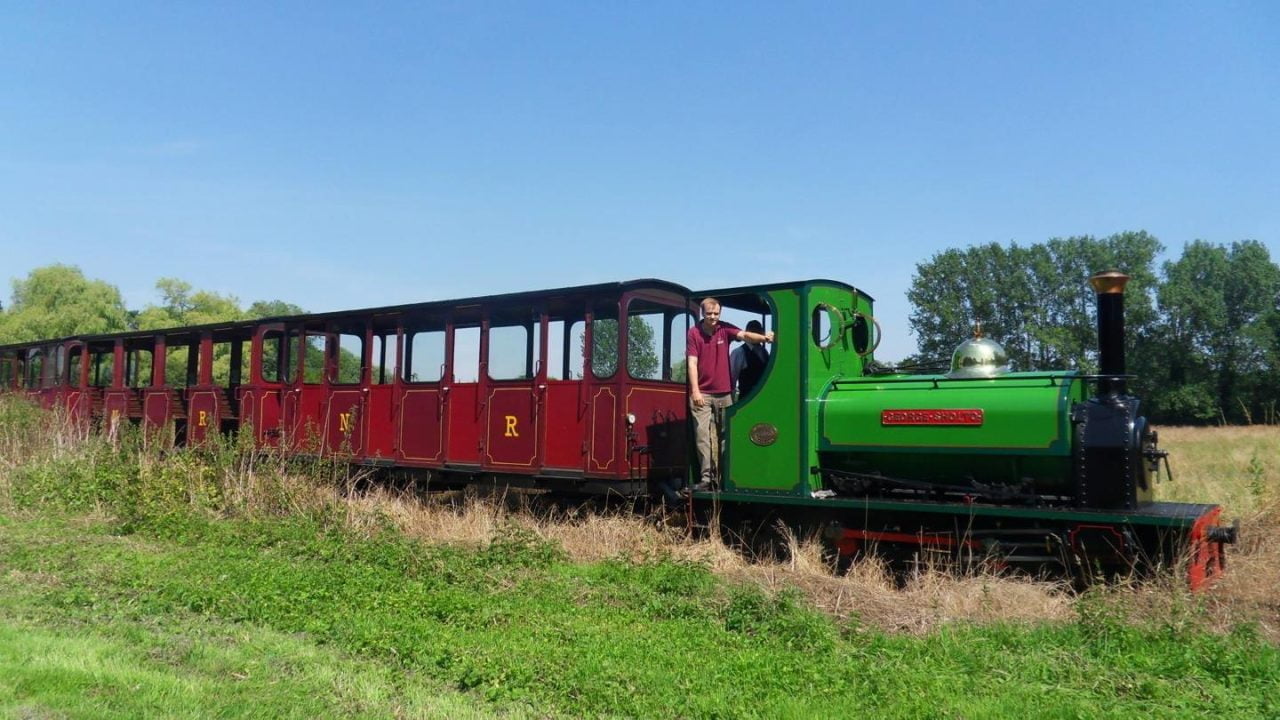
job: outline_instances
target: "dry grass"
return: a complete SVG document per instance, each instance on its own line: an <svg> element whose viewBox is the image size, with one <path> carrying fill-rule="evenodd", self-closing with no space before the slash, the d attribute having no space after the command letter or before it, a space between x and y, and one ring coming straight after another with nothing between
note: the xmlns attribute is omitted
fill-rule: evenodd
<svg viewBox="0 0 1280 720"><path fill-rule="evenodd" d="M1186 427L1158 428L1161 443L1169 452L1174 481L1160 483L1157 487L1158 496L1165 500L1215 503L1223 506L1225 515L1245 518L1260 512L1280 499L1280 426L1255 426L1194 428Z"/></svg>
<svg viewBox="0 0 1280 720"><path fill-rule="evenodd" d="M426 542L481 547L493 540L504 526L514 522L559 545L573 562L595 562L610 558L640 559L665 556L702 562L728 581L755 583L770 592L799 587L817 608L841 618L857 617L864 624L891 631L926 632L948 622L969 622L1066 620L1072 616L1072 598L1060 584L1005 577L992 573L956 574L940 568L921 568L902 583L884 565L872 560L857 562L845 573L835 573L818 539L787 536L786 559L752 558L729 546L716 533L692 540L681 517L645 518L619 512L585 513L571 517L533 509L511 496L447 495L426 500L410 495L376 488L348 500L354 526L375 526L373 518L390 519L407 535Z"/></svg>
<svg viewBox="0 0 1280 720"><path fill-rule="evenodd" d="M747 558L714 535L692 541L678 518L665 523L626 514L608 513L569 517L534 511L511 497L447 496L442 500L425 500L376 488L349 501L356 516L390 518L408 535L429 542L481 547L491 541L505 524L517 521L557 544L575 561L591 562L613 557L641 558L662 555L700 560L726 579L755 583L770 591L799 587L815 606L838 617L856 617L865 624L890 631L925 632L947 623L1027 622L1062 621L1076 617L1077 596L1061 583L1002 576L994 571L959 573L936 567L922 567L902 582L876 561L860 561L843 573L834 572L817 539L788 536L786 559ZM1103 593L1118 611L1135 618L1187 616L1186 609L1198 608L1197 620L1223 630L1241 622L1255 622L1265 635L1280 643L1280 544L1274 540L1280 528L1280 429L1270 427L1161 429L1161 439L1174 460L1174 483L1162 482L1157 489L1161 499L1223 503L1227 516L1242 515L1242 542L1229 550L1227 576L1206 593L1193 595L1185 590L1185 578L1174 575L1157 582L1121 583Z"/></svg>
<svg viewBox="0 0 1280 720"><path fill-rule="evenodd" d="M1242 520L1241 541L1228 555L1227 574L1203 598L1217 624L1222 628L1241 621L1256 622L1265 635L1275 642L1280 643L1280 543L1276 540L1280 532L1280 502L1272 502L1268 507Z"/></svg>

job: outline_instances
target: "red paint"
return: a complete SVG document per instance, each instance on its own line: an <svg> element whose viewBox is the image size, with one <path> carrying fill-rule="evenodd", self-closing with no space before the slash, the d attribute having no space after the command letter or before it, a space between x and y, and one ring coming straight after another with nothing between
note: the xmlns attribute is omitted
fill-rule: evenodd
<svg viewBox="0 0 1280 720"><path fill-rule="evenodd" d="M446 451L445 462L451 464L478 465L480 461L481 419L483 415L479 384L474 383L456 383L449 386L445 400L447 424L446 431Z"/></svg>
<svg viewBox="0 0 1280 720"><path fill-rule="evenodd" d="M687 463L687 443L686 390L683 386L656 381L629 380L624 397L623 430L628 470L633 476L643 472L680 473ZM635 418L634 425L628 427L625 423L627 414ZM635 452L635 448L644 448L644 453Z"/></svg>
<svg viewBox="0 0 1280 720"><path fill-rule="evenodd" d="M587 387L581 380L549 380L545 391L544 434L544 467L578 472L585 468L584 436L588 426L585 395Z"/></svg>
<svg viewBox="0 0 1280 720"><path fill-rule="evenodd" d="M438 384L424 385L402 385L397 388L398 410L394 423L398 439L398 459L415 463L425 463L439 465L443 463L445 418L446 409L445 398L447 394ZM386 443L379 440L371 441L385 447ZM377 427L383 427L382 423L376 422Z"/></svg>
<svg viewBox="0 0 1280 720"><path fill-rule="evenodd" d="M982 546L979 541L972 539L958 540L950 534L941 533L933 534L915 534L896 532L881 532L856 529L844 529L838 539L836 544L841 554L850 555L857 551L864 542L899 543L917 545L924 547L947 548L963 547L972 550L981 550Z"/></svg>
<svg viewBox="0 0 1280 720"><path fill-rule="evenodd" d="M372 459L390 460L396 458L396 446L395 442L398 419L395 414L394 400L395 386L391 384L368 385L364 417L365 440L364 455Z"/></svg>
<svg viewBox="0 0 1280 720"><path fill-rule="evenodd" d="M527 381L500 382L491 381L485 404L484 428L486 436L482 461L484 467L498 471L530 473L540 468L539 435L541 393Z"/></svg>
<svg viewBox="0 0 1280 720"><path fill-rule="evenodd" d="M364 393L358 385L329 389L325 422L325 448L327 452L360 456L363 450L365 433Z"/></svg>
<svg viewBox="0 0 1280 720"><path fill-rule="evenodd" d="M1189 586L1192 591L1199 591L1205 588L1225 572L1225 557L1222 543L1211 541L1207 536L1210 528L1217 526L1221 512L1221 508L1216 507L1196 520L1190 532L1188 576Z"/></svg>
<svg viewBox="0 0 1280 720"><path fill-rule="evenodd" d="M219 404L217 395L222 390L214 386L199 389L193 388L188 390L187 431L187 442L191 445L197 445L203 443L211 433L216 434L220 431Z"/></svg>

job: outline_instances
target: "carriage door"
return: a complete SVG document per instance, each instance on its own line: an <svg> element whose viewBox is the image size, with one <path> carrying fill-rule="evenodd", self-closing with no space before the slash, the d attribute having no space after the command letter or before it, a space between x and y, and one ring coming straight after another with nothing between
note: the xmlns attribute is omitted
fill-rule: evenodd
<svg viewBox="0 0 1280 720"><path fill-rule="evenodd" d="M287 447L295 449L299 447L304 437L303 413L301 407L304 384L302 374L302 368L305 362L305 330L299 326L286 326L282 345L281 408L281 438Z"/></svg>
<svg viewBox="0 0 1280 720"><path fill-rule="evenodd" d="M684 309L687 302L683 297L652 291L640 291L623 297L626 313L623 331L627 339L624 366L626 386L621 411L621 431L624 436L624 457L631 478L668 477L683 474L687 461L687 384L683 370L685 366L686 332L692 325L692 316Z"/></svg>
<svg viewBox="0 0 1280 720"><path fill-rule="evenodd" d="M324 380L325 352L328 342L326 333L308 330L302 325L287 327L286 344L295 355L287 365L292 375L285 379L282 395L282 424L285 438L290 447L306 451L318 451L322 449L325 417L324 408L327 390Z"/></svg>
<svg viewBox="0 0 1280 720"><path fill-rule="evenodd" d="M195 377L188 377L187 400L187 431L188 443L192 445L203 443L211 432L216 433L220 430L221 406L218 395L224 390L213 383L213 347L212 332L206 331L199 334L194 355L196 368Z"/></svg>
<svg viewBox="0 0 1280 720"><path fill-rule="evenodd" d="M247 423L252 427L256 441L269 445L279 444L281 435L282 391L283 381L289 374L291 351L286 339L286 330L283 324L273 323L260 326L255 330L250 353L249 382L240 388L240 411L242 427Z"/></svg>
<svg viewBox="0 0 1280 720"><path fill-rule="evenodd" d="M402 345L404 349L400 373L396 386L398 412L393 420L397 435L397 446L402 460L417 464L442 464L445 450L445 433L449 388L446 367L448 328L441 322L428 323L417 320L405 323Z"/></svg>
<svg viewBox="0 0 1280 720"><path fill-rule="evenodd" d="M588 411L586 472L590 475L618 475L623 466L619 450L622 439L621 411L623 399L619 395L619 345L620 329L617 299L611 299L593 303L587 321L586 343L590 352L587 364L587 395Z"/></svg>
<svg viewBox="0 0 1280 720"><path fill-rule="evenodd" d="M367 386L362 370L368 366L365 344L366 328L360 327L357 332L344 331L332 326L326 339L324 373L328 392L325 415L325 435L326 451L359 456L363 451L366 422L365 417Z"/></svg>
<svg viewBox="0 0 1280 720"><path fill-rule="evenodd" d="M527 473L537 472L541 465L540 424L544 394L546 387L542 345L543 325L541 313L526 314L521 318L496 318L487 323L486 361L483 365L487 373L485 388L485 440L481 466L496 471Z"/></svg>
<svg viewBox="0 0 1280 720"><path fill-rule="evenodd" d="M78 423L87 424L91 417L92 410L89 393L86 389L88 385L88 349L84 343L74 341L67 344L68 364L65 374L67 390L65 406L71 418Z"/></svg>

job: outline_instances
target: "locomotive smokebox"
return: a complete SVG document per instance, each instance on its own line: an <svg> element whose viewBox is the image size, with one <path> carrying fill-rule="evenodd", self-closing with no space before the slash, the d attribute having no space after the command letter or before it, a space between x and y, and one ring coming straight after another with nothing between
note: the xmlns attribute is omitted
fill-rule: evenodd
<svg viewBox="0 0 1280 720"><path fill-rule="evenodd" d="M1118 271L1097 273L1089 280L1097 295L1097 318L1100 373L1103 377L1098 384L1098 397L1112 397L1125 394L1126 388L1124 377L1126 370L1124 343L1124 289L1130 277Z"/></svg>

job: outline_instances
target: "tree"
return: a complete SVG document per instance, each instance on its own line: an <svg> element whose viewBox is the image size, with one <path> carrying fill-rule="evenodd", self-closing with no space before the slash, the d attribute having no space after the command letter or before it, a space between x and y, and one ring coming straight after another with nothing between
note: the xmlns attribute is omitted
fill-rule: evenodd
<svg viewBox="0 0 1280 720"><path fill-rule="evenodd" d="M246 318L237 298L208 291L197 291L187 282L173 278L160 278L155 286L161 297L161 304L147 306L133 317L134 328L141 330L158 330L241 320ZM181 387L187 385L187 347L167 348L165 362L165 379L169 385ZM214 347L212 371L214 383L224 385L229 382L231 366L230 346L219 344ZM144 378L150 371L150 359L144 356L139 363L139 369Z"/></svg>
<svg viewBox="0 0 1280 720"><path fill-rule="evenodd" d="M1131 276L1127 301L1131 346L1152 322L1151 291L1155 284L1154 259L1162 246L1146 232L1130 232L1099 239L1087 236L1055 239L1025 248L1011 243L1007 248L996 243L946 251L919 265L907 295L913 306L909 324L918 337L921 359L944 358L981 323L984 334L1004 344L1016 369L1076 368L1085 371L1096 370L1096 301L1086 279L1099 270L1120 269Z"/></svg>
<svg viewBox="0 0 1280 720"><path fill-rule="evenodd" d="M1159 336L1163 361L1155 368L1161 382L1171 389L1160 405L1163 419L1175 421L1247 420L1276 400L1275 383L1266 382L1275 369L1277 297L1280 293L1280 269L1272 262L1265 246L1255 241L1237 242L1228 247L1198 240L1186 246L1180 259L1164 264L1165 280L1157 295L1162 316Z"/></svg>
<svg viewBox="0 0 1280 720"><path fill-rule="evenodd" d="M628 320L628 370L631 377L654 379L660 378L660 359L656 349L654 330L644 318L633 316ZM611 319L596 319L592 327L592 371L598 377L611 377L616 372L619 354L618 349L618 321Z"/></svg>
<svg viewBox="0 0 1280 720"><path fill-rule="evenodd" d="M78 267L55 264L33 269L24 280L13 280L12 301L7 310L0 314L0 343L11 343L84 334L101 334L127 330L127 312L118 288L103 281L87 279Z"/></svg>
<svg viewBox="0 0 1280 720"><path fill-rule="evenodd" d="M195 291L189 283L173 278L160 278L155 286L163 301L158 305L149 305L137 314L136 323L138 329L149 330L238 321L248 317L240 307L238 299L234 296L225 296L209 291Z"/></svg>
<svg viewBox="0 0 1280 720"><path fill-rule="evenodd" d="M255 319L270 317L279 317L299 315L305 314L305 310L298 305L280 300L272 300L270 301L255 301L248 309L246 313L248 318Z"/></svg>

